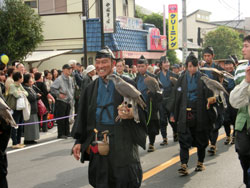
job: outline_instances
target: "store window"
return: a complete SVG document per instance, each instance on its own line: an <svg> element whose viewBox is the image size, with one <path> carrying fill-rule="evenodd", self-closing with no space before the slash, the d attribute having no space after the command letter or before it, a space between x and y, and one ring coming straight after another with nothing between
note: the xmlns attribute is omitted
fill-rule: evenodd
<svg viewBox="0 0 250 188"><path fill-rule="evenodd" d="M123 0L123 16L128 16L128 0Z"/></svg>
<svg viewBox="0 0 250 188"><path fill-rule="evenodd" d="M25 1L24 3L30 7L33 8L37 8L37 1L35 0L31 1L33 0L29 1Z"/></svg>
<svg viewBox="0 0 250 188"><path fill-rule="evenodd" d="M39 14L49 14L62 13L66 13L67 11L67 0L39 0Z"/></svg>

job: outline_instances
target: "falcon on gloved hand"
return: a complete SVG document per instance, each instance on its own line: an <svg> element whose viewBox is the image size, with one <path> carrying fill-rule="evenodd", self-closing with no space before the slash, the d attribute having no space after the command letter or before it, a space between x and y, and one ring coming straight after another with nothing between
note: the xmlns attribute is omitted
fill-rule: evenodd
<svg viewBox="0 0 250 188"><path fill-rule="evenodd" d="M126 105L129 107L130 104L132 106L134 118L135 122L139 123L140 122L139 117L137 104L143 109L147 108L145 103L141 97L141 92L137 90L134 86L129 83L125 81L120 77L114 74L112 74L107 76L107 80L112 80L118 93L124 97L124 102L122 103Z"/></svg>
<svg viewBox="0 0 250 188"><path fill-rule="evenodd" d="M228 95L229 95L225 88L218 82L219 81L213 80L211 79L206 76L202 76L201 79L202 80L203 80L206 86L213 92L214 96L215 97L216 97L220 96L223 104L224 108L227 108L226 99L225 101L224 93Z"/></svg>

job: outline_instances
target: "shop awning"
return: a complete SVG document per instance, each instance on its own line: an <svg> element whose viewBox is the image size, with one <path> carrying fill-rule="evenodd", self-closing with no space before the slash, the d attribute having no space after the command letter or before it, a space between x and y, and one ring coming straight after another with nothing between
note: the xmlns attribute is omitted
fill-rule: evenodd
<svg viewBox="0 0 250 188"><path fill-rule="evenodd" d="M29 63L37 62L41 62L57 56L73 51L71 50L60 50L56 51L37 51L29 53L25 59L22 61Z"/></svg>

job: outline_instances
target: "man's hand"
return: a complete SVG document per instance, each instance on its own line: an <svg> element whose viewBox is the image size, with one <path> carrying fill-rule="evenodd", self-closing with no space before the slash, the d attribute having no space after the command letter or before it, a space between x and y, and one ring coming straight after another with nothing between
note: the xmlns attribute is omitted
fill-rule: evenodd
<svg viewBox="0 0 250 188"><path fill-rule="evenodd" d="M133 109L132 108L128 108L128 106L124 104L120 104L122 105L119 105L117 109L118 109L118 114L121 119L133 119L134 117L133 113Z"/></svg>
<svg viewBox="0 0 250 188"><path fill-rule="evenodd" d="M81 159L80 158L80 156L81 144L75 144L72 150L73 152L74 158L77 160Z"/></svg>
<svg viewBox="0 0 250 188"><path fill-rule="evenodd" d="M207 98L208 103L207 104L207 109L209 109L211 104L217 103L216 102L216 97L211 97Z"/></svg>
<svg viewBox="0 0 250 188"><path fill-rule="evenodd" d="M170 116L170 122L173 122L174 124L175 120L174 116Z"/></svg>
<svg viewBox="0 0 250 188"><path fill-rule="evenodd" d="M225 77L219 77L219 81L222 85L223 84L224 78Z"/></svg>
<svg viewBox="0 0 250 188"><path fill-rule="evenodd" d="M248 66L245 71L246 72L245 81L248 83L250 83L250 66Z"/></svg>
<svg viewBox="0 0 250 188"><path fill-rule="evenodd" d="M60 93L59 96L60 99L65 99L66 97L66 95L62 93Z"/></svg>

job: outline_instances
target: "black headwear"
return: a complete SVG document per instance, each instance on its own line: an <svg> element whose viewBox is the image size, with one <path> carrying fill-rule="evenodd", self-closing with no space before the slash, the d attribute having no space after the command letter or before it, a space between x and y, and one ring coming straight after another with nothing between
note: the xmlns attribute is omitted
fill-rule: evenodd
<svg viewBox="0 0 250 188"><path fill-rule="evenodd" d="M113 53L108 46L105 46L105 47L96 53L96 59L105 58L110 58L115 60L115 57Z"/></svg>
<svg viewBox="0 0 250 188"><path fill-rule="evenodd" d="M232 59L230 55L229 58L230 59L226 59L225 64L235 64L235 62L233 58Z"/></svg>
<svg viewBox="0 0 250 188"><path fill-rule="evenodd" d="M167 56L161 56L160 61L161 63L166 62L168 62L168 60Z"/></svg>
<svg viewBox="0 0 250 188"><path fill-rule="evenodd" d="M138 64L148 64L148 63L144 56L142 54L137 63Z"/></svg>
<svg viewBox="0 0 250 188"><path fill-rule="evenodd" d="M236 65L238 63L238 59L236 55L230 55L229 58L233 60Z"/></svg>
<svg viewBox="0 0 250 188"><path fill-rule="evenodd" d="M68 64L64 64L62 68L63 69L71 69L72 67Z"/></svg>
<svg viewBox="0 0 250 188"><path fill-rule="evenodd" d="M186 66L187 66L190 61L194 67L195 65L195 67L198 66L198 60L196 56L195 56L193 52L190 52L190 53L186 60L186 64L185 62Z"/></svg>
<svg viewBox="0 0 250 188"><path fill-rule="evenodd" d="M205 48L204 47L203 54L207 53L213 55L214 54L214 50L213 47L209 46Z"/></svg>
<svg viewBox="0 0 250 188"><path fill-rule="evenodd" d="M175 64L171 67L174 68L180 68L178 64Z"/></svg>

